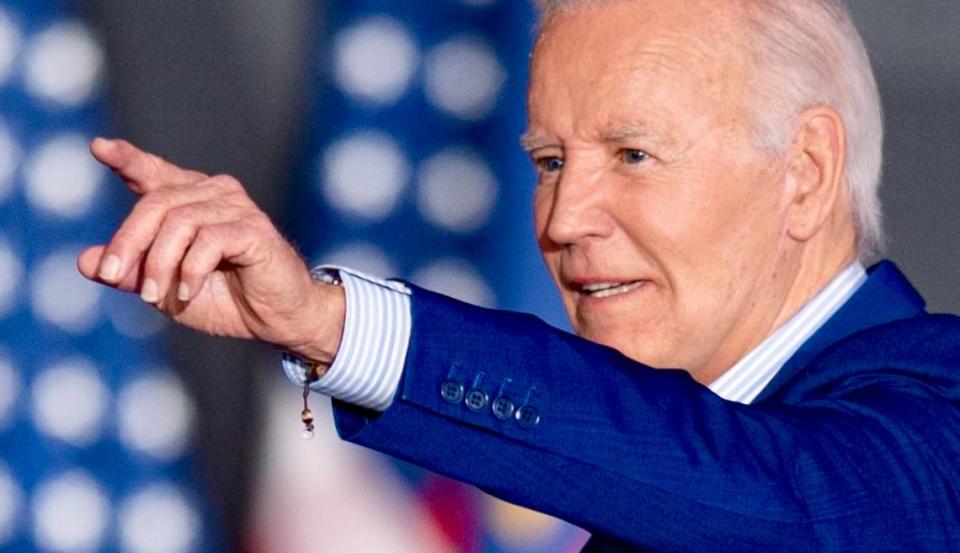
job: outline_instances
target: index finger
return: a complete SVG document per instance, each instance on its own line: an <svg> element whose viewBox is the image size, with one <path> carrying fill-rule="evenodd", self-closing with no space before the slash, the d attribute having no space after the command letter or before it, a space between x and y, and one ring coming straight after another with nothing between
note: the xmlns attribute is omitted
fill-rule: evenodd
<svg viewBox="0 0 960 553"><path fill-rule="evenodd" d="M121 177L131 189L140 194L144 194L162 186L171 184L178 185L193 184L208 178L205 174L195 171L183 169L151 153L143 151L123 139L110 140L103 138L95 138L90 145L90 150L94 157Z"/></svg>

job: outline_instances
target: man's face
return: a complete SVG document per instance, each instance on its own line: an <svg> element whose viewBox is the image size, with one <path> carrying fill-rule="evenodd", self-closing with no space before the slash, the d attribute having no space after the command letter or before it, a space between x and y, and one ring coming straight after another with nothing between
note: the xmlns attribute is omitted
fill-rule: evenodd
<svg viewBox="0 0 960 553"><path fill-rule="evenodd" d="M547 24L534 51L529 98L529 131L525 140L539 171L534 210L539 244L575 330L584 337L616 348L630 357L655 367L687 369L701 382L712 381L771 332L787 288L785 215L784 162L754 148L745 114L744 84L750 77L737 38L737 21L708 1L683 0L672 2L636 0L558 14Z"/></svg>

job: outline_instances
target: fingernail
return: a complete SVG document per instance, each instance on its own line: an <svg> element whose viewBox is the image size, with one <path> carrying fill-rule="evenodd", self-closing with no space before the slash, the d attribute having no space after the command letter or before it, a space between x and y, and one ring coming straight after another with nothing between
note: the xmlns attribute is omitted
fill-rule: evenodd
<svg viewBox="0 0 960 553"><path fill-rule="evenodd" d="M157 283L151 279L144 279L141 289L141 298L144 302L151 303L156 303L158 300L158 290Z"/></svg>
<svg viewBox="0 0 960 553"><path fill-rule="evenodd" d="M181 282L178 287L178 291L177 296L180 301L187 301L190 297L190 290L189 286L185 283Z"/></svg>
<svg viewBox="0 0 960 553"><path fill-rule="evenodd" d="M99 143L101 148L111 149L116 146L113 140L100 136L99 136L95 138L94 137L94 141Z"/></svg>
<svg viewBox="0 0 960 553"><path fill-rule="evenodd" d="M121 265L119 257L113 254L107 256L102 265L99 275L101 279L105 280L112 281L118 278L120 270L120 265Z"/></svg>

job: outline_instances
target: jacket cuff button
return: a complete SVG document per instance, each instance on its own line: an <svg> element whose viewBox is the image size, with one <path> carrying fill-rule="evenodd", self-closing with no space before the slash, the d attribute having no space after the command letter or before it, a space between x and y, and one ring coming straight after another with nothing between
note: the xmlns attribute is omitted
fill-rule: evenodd
<svg viewBox="0 0 960 553"><path fill-rule="evenodd" d="M540 421L540 415L535 407L528 405L524 405L516 411L515 417L519 426L526 430L532 429L538 425Z"/></svg>
<svg viewBox="0 0 960 553"><path fill-rule="evenodd" d="M514 403L509 399L505 397L499 397L492 403L492 410L495 417L499 420L504 421L512 417L516 409Z"/></svg>
<svg viewBox="0 0 960 553"><path fill-rule="evenodd" d="M468 409L474 412L479 412L487 405L488 397L485 393L480 390L475 388L467 393L465 403Z"/></svg>
<svg viewBox="0 0 960 553"><path fill-rule="evenodd" d="M460 402L464 395L464 386L456 380L448 379L441 386L440 392L443 399L449 403L456 404Z"/></svg>

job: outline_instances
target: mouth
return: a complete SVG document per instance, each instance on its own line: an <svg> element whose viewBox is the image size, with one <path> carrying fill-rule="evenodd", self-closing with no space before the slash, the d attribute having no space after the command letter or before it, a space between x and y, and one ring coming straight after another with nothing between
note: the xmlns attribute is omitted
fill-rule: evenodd
<svg viewBox="0 0 960 553"><path fill-rule="evenodd" d="M620 282L615 281L605 282L599 282L581 285L580 292L589 297L599 299L608 298L628 293L640 287L647 281L643 280Z"/></svg>

